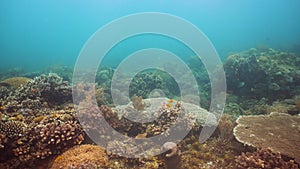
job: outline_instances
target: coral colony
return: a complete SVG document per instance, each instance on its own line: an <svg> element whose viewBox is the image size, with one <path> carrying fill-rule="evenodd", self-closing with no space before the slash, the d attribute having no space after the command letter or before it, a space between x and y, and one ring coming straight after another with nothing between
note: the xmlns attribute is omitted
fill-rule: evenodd
<svg viewBox="0 0 300 169"><path fill-rule="evenodd" d="M126 104L122 105L113 105L110 87L112 76L115 71L111 68L101 68L97 71L95 84L81 84L71 85L69 80L72 75L72 69L55 67L55 73L39 73L21 72L12 74L6 73L0 74L0 169L29 169L33 168L68 169L89 169L93 168L114 169L136 169L140 168L153 169L252 169L257 168L269 169L298 169L300 162L300 57L294 54L268 48L254 48L246 51L230 55L224 64L228 86L226 106L223 114L218 123L215 112L208 112L211 97L208 75L203 66L196 57L187 62L199 83L199 89L201 98L200 107L180 100L178 86L172 85L174 81L169 75L155 70L141 72L134 77L130 84L129 99L125 97L123 91L117 91L116 95ZM142 139L160 135L168 130L180 116L180 112L188 113L192 111L196 114L190 114L179 121L181 127L186 127L191 129L187 136L177 144L171 141L165 142L160 148L164 153L152 157L142 158L127 158L108 151L113 149L121 154L127 153L135 154L135 143L128 140L121 142L112 139L104 145L99 146L87 135L87 131L97 134L99 140L108 137L106 131L97 122L104 118L111 127L120 133L133 138ZM199 134L205 122L217 128L209 139L202 143L198 142ZM153 121L142 123L133 122L122 115L133 114L137 118L155 117ZM152 103L157 103L160 107L154 112L149 108ZM164 91L166 97L161 97L159 91L152 92L154 88ZM95 96L85 90L87 88L95 88ZM72 94L81 99L78 103L72 100ZM83 110L84 114L77 114L77 109ZM205 121L208 116L212 117L209 122ZM121 147L128 142L126 150ZM90 104L95 99L98 105ZM181 131L179 126L176 130Z"/></svg>

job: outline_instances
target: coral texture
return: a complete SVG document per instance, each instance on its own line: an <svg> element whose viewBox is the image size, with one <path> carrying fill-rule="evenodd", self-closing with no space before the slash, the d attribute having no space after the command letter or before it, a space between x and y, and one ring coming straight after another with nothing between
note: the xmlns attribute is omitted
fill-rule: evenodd
<svg viewBox="0 0 300 169"><path fill-rule="evenodd" d="M0 134L1 134L7 137L11 138L15 136L17 136L21 137L24 133L26 129L26 127L27 127L25 123L17 121L15 121L9 120L11 121L1 122L0 123Z"/></svg>
<svg viewBox="0 0 300 169"><path fill-rule="evenodd" d="M252 153L248 152L247 153L243 153L239 156L237 156L235 160L236 164L235 163L235 168L240 169L254 169L258 168L267 169L298 169L298 165L294 163L295 162L291 160L289 161L285 161L282 157L280 153L274 153L269 149L258 149L258 150Z"/></svg>
<svg viewBox="0 0 300 169"><path fill-rule="evenodd" d="M9 78L4 80L0 82L0 87L1 85L8 86L6 85L11 86L15 89L16 89L22 85L24 85L28 82L32 80L32 79L24 77L11 77L13 78Z"/></svg>
<svg viewBox="0 0 300 169"><path fill-rule="evenodd" d="M31 161L37 159L44 159L49 156L59 153L65 149L71 147L75 145L81 144L84 139L84 134L82 129L80 125L76 121L70 120L62 121L60 116L52 117L54 116L49 116L44 120L43 120L37 125L28 129L17 145L13 150L14 155L18 157L22 161Z"/></svg>
<svg viewBox="0 0 300 169"><path fill-rule="evenodd" d="M224 65L225 73L226 71L227 85L229 90L238 95L243 95L244 97L267 98L268 100L272 100L288 98L296 94L298 90L300 82L300 71L299 67L300 61L300 57L292 53L284 52L270 48L265 48L264 50L252 48L250 50L228 56L228 57Z"/></svg>
<svg viewBox="0 0 300 169"><path fill-rule="evenodd" d="M107 167L108 163L108 158L104 151L100 146L92 145L80 145L72 148L66 151L62 154L56 157L50 169L79 169L77 168L85 169L98 168L102 168Z"/></svg>
<svg viewBox="0 0 300 169"><path fill-rule="evenodd" d="M24 85L13 91L5 97L0 99L0 104L5 107L6 111L11 112L15 112L21 109L27 108L32 109L39 109L42 107L47 107L51 104L55 104L57 103L61 104L65 102L71 101L72 95L71 88L67 81L62 81L62 78L55 74L51 73L48 75L42 75L35 78Z"/></svg>
<svg viewBox="0 0 300 169"><path fill-rule="evenodd" d="M4 148L4 144L5 145L7 141L7 137L5 135L1 134L0 135L0 150Z"/></svg>
<svg viewBox="0 0 300 169"><path fill-rule="evenodd" d="M245 116L240 116L237 120L238 125L234 129L234 135L237 140L242 143L251 146L259 148L266 148L270 147L274 152L279 152L289 157L294 158L296 162L300 162L300 133L300 117L282 113L272 113L269 115Z"/></svg>

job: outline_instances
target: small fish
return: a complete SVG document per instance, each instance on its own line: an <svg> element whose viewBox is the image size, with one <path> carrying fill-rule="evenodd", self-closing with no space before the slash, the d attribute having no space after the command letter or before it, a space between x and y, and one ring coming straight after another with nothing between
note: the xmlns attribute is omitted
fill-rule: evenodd
<svg viewBox="0 0 300 169"><path fill-rule="evenodd" d="M145 133L139 134L134 138L138 139L142 139L147 137L147 132Z"/></svg>
<svg viewBox="0 0 300 169"><path fill-rule="evenodd" d="M172 107L170 103L168 103L165 105L169 108L171 108Z"/></svg>

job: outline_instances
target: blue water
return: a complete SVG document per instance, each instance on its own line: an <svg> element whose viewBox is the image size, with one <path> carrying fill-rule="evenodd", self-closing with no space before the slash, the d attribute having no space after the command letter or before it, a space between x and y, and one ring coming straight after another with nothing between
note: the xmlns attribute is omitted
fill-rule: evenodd
<svg viewBox="0 0 300 169"><path fill-rule="evenodd" d="M81 49L90 36L101 27L113 20L126 15L141 12L163 12L178 16L191 22L204 32L215 46L220 56L224 59L229 53L242 51L262 44L275 48L286 50L292 50L294 45L300 44L300 0L289 0L285 1L281 0L264 1L258 0L231 0L227 1L221 0L206 1L194 0L184 1L180 0L164 1L153 0L149 1L131 0L130 1L120 0L109 1L103 0L84 1L74 0L50 0L52 1L38 0L21 1L13 0L1 0L0 5L0 54L1 58L0 65L0 70L3 70L15 67L19 67L31 70L40 69L48 66L52 64L74 65ZM131 47L114 52L124 54L129 53L136 47ZM146 39L144 43L149 43ZM140 47L144 45L139 43Z"/></svg>

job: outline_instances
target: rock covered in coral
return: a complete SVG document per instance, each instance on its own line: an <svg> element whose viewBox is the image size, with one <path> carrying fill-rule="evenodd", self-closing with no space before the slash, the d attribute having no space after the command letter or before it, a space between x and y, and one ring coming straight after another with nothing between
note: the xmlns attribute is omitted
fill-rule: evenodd
<svg viewBox="0 0 300 169"><path fill-rule="evenodd" d="M140 96L144 98L146 98L150 95L153 90L158 89L163 90L167 98L168 97L173 97L177 95L178 97L179 93L179 89L178 86L173 84L177 84L173 78L167 73L160 70L146 70L148 71L143 71L139 73L134 77L130 83L129 88L129 96L131 97L135 95Z"/></svg>
<svg viewBox="0 0 300 169"><path fill-rule="evenodd" d="M298 169L298 165L293 161L292 160L288 161L285 161L282 157L280 153L273 153L271 149L258 149L258 150L252 153L248 152L247 153L243 153L239 156L237 156L235 160L236 164L235 163L235 168L240 169L252 169L256 168L271 169Z"/></svg>
<svg viewBox="0 0 300 169"><path fill-rule="evenodd" d="M92 145L80 145L71 148L55 158L52 165L49 169L76 169L80 168L82 169L103 168L108 167L108 156L106 155L104 150L100 146Z"/></svg>
<svg viewBox="0 0 300 169"><path fill-rule="evenodd" d="M300 63L300 57L294 54L280 51L269 48L262 50L254 49L254 48L247 51L231 55L227 59L224 65L225 73L226 71L227 85L228 89L232 91L234 94L241 95L245 97L254 97L259 98L266 97L270 100L275 100L279 98L281 99L290 97L296 94L300 87L300 71L299 67Z"/></svg>
<svg viewBox="0 0 300 169"><path fill-rule="evenodd" d="M282 113L272 113L269 115L262 115L244 116L240 116L236 121L238 125L234 129L234 135L237 140L242 143L251 146L259 148L266 148L270 147L274 152L279 152L291 158L294 158L296 162L300 162L300 133L300 116L292 116L288 114Z"/></svg>
<svg viewBox="0 0 300 169"><path fill-rule="evenodd" d="M107 135L111 134L106 132L108 131L107 125L102 125L108 123L109 125L115 129L117 129L120 125L119 119L117 113L112 111L108 106L103 105L99 107L96 105L94 105L89 102L83 101L78 106L79 111L77 115L80 121L80 123L84 128L88 135L93 138L101 138L99 137L103 135Z"/></svg>
<svg viewBox="0 0 300 169"><path fill-rule="evenodd" d="M68 115L58 114L51 115L45 116L43 120L37 122L37 124L34 123L30 125L30 129L29 127L24 134L24 136L20 138L17 142L13 144L13 151L14 155L18 157L20 161L25 162L31 162L37 159L44 159L54 154L58 154L64 150L71 147L82 143L84 139L84 134L82 128L76 120Z"/></svg>
<svg viewBox="0 0 300 169"><path fill-rule="evenodd" d="M134 107L134 103L130 102L129 104L117 106L112 110L116 111L121 118L120 120L120 124L123 125L122 130L127 133L131 136L136 136L143 133L147 132L147 137L161 134L172 126L178 118L178 125L177 129L180 131L181 129L186 128L190 129L197 125L198 127L205 124L214 126L217 125L216 118L213 114L198 106L193 104L181 102L166 98L150 98L141 100L139 104L143 104L143 110L138 110ZM140 123L134 123L131 121L138 122Z"/></svg>
<svg viewBox="0 0 300 169"><path fill-rule="evenodd" d="M211 138L209 139L205 142L201 144L196 137L193 137L186 139L180 144L182 151L181 159L182 167L182 168L193 169L211 169L209 168L215 169L228 168L229 164L234 160L235 153L232 146L232 143L225 139L221 138Z"/></svg>
<svg viewBox="0 0 300 169"><path fill-rule="evenodd" d="M47 107L51 104L61 104L72 100L72 92L70 87L67 81L62 81L62 78L55 74L51 73L48 75L42 75L35 78L24 85L15 90L10 92L7 96L3 97L0 101L1 105L5 107L8 112L15 112L21 109L27 108L32 109L39 109L42 107Z"/></svg>

